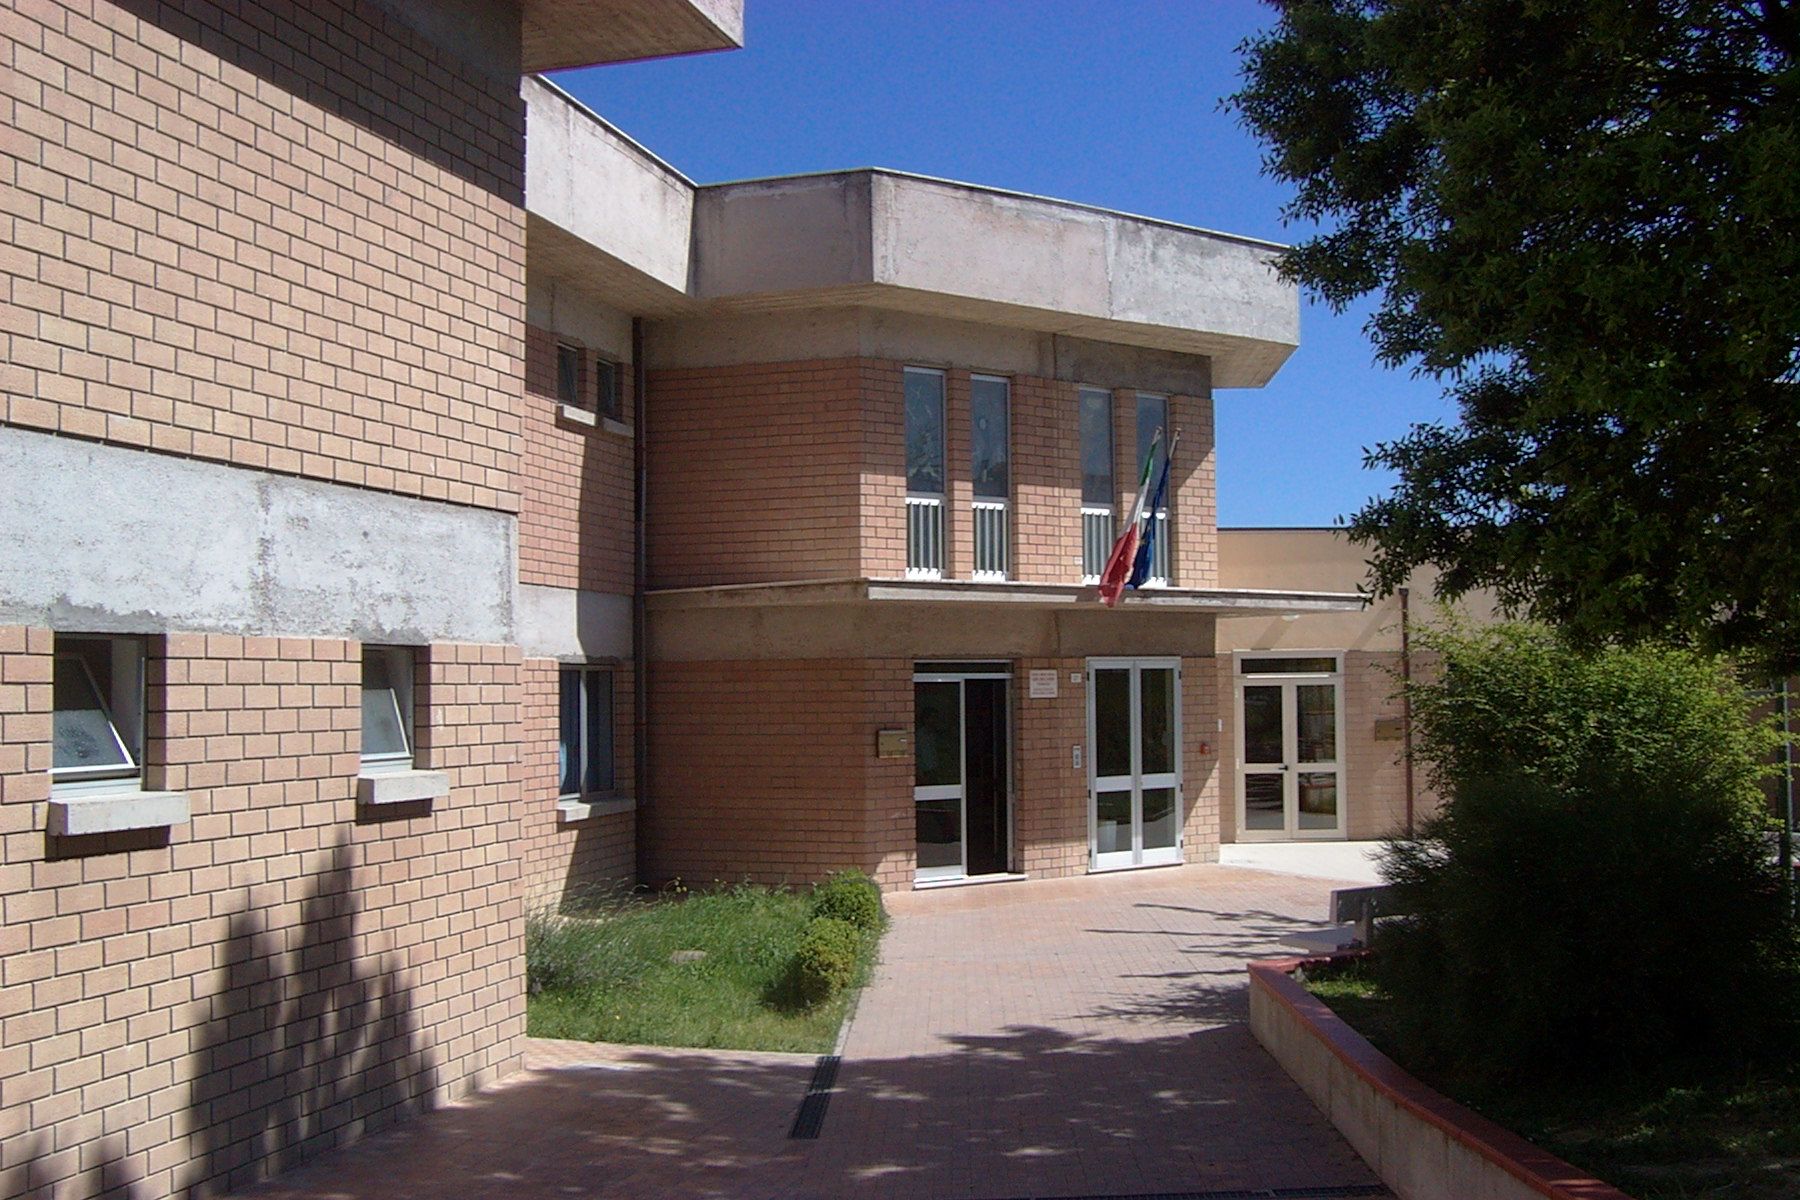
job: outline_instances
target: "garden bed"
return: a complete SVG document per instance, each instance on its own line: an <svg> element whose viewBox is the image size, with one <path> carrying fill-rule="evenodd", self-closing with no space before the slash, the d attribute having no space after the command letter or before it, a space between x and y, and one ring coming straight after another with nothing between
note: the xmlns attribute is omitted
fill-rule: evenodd
<svg viewBox="0 0 1800 1200"><path fill-rule="evenodd" d="M527 1000L527 1034L537 1037L673 1046L820 1053L830 1052L858 987L867 977L877 954L878 931L862 936L852 986L813 1005L802 1000L791 970L795 954L813 914L811 897L803 892L745 885L714 892L613 899L558 913L539 912L528 918L528 973L536 990Z"/></svg>
<svg viewBox="0 0 1800 1200"><path fill-rule="evenodd" d="M1307 968L1304 987L1344 1022L1413 1077L1550 1155L1564 1160L1642 1200L1692 1200L1697 1197L1728 1196L1738 1200L1800 1200L1800 1065L1672 1070L1632 1077L1591 1078L1583 1082L1502 1087L1482 1084L1448 1065L1432 1063L1411 1052L1384 996L1362 964L1352 961Z"/></svg>

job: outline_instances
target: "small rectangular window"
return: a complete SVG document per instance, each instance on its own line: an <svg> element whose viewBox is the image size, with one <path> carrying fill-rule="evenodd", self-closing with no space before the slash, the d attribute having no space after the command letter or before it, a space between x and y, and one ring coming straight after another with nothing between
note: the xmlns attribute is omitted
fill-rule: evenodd
<svg viewBox="0 0 1800 1200"><path fill-rule="evenodd" d="M619 364L605 358L595 358L598 410L604 418L616 421L622 421L622 403L619 390Z"/></svg>
<svg viewBox="0 0 1800 1200"><path fill-rule="evenodd" d="M57 790L133 790L141 786L144 736L144 678L145 644L141 638L58 635L55 642L53 670L52 781Z"/></svg>
<svg viewBox="0 0 1800 1200"><path fill-rule="evenodd" d="M581 348L572 344L559 342L556 347L557 363L557 395L560 402L576 407L587 408L583 385L583 352Z"/></svg>
<svg viewBox="0 0 1800 1200"><path fill-rule="evenodd" d="M1168 417L1168 402L1166 397L1140 392L1137 396L1136 425L1137 448L1134 464L1141 467L1154 441L1156 432L1163 431L1163 441L1157 452L1156 459L1151 465L1151 477L1153 484L1160 471L1167 449L1170 433L1166 428Z"/></svg>
<svg viewBox="0 0 1800 1200"><path fill-rule="evenodd" d="M416 658L412 647L371 645L363 647L362 670L362 762L364 766L407 768L413 763L414 739L413 679Z"/></svg>
<svg viewBox="0 0 1800 1200"><path fill-rule="evenodd" d="M565 666L560 671L559 793L567 797L610 792L615 786L612 724L613 720L612 670L605 667Z"/></svg>

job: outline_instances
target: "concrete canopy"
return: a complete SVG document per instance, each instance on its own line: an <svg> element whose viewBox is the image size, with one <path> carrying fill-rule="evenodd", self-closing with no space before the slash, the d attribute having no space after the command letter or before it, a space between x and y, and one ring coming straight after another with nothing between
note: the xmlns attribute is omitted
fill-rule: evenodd
<svg viewBox="0 0 1800 1200"><path fill-rule="evenodd" d="M606 280L616 293L640 299L644 315L735 315L831 308L893 311L1208 357L1213 387L1262 387L1298 345L1299 292L1275 272L1279 245L1061 201L875 168L699 187L551 84L527 79L529 255L556 273Z"/></svg>
<svg viewBox="0 0 1800 1200"><path fill-rule="evenodd" d="M654 590L648 596L655 611L706 610L784 606L859 604L991 604L996 602L1035 608L1097 609L1093 586L947 580L943 581L858 579L752 584ZM1118 610L1151 609L1223 616L1281 616L1323 612L1356 612L1366 607L1366 599L1358 593L1214 589L1157 588L1129 592Z"/></svg>
<svg viewBox="0 0 1800 1200"><path fill-rule="evenodd" d="M743 46L743 0L525 0L521 6L523 70L530 72L737 48Z"/></svg>

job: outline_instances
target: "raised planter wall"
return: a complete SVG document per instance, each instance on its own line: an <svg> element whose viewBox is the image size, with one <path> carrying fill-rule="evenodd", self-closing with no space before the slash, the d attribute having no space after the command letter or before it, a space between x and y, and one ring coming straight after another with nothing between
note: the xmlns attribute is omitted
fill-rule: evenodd
<svg viewBox="0 0 1800 1200"><path fill-rule="evenodd" d="M1329 959L1282 959L1249 964L1251 1027L1258 1039L1377 1174L1403 1200L1631 1200L1628 1196L1425 1086L1395 1064L1290 977L1296 967L1326 964Z"/></svg>

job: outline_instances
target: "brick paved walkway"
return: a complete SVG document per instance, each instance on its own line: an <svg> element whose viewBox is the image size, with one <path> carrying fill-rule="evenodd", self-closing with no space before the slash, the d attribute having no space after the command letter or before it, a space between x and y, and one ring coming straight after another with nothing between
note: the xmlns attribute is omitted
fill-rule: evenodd
<svg viewBox="0 0 1800 1200"><path fill-rule="evenodd" d="M1370 1185L1375 1178L1247 1032L1243 961L1279 952L1282 932L1320 923L1329 883L1215 866L917 893L891 898L895 921L845 1042L843 1066L817 1141L786 1136L813 1070L811 1057L531 1042L527 1072L487 1092L296 1171L254 1193L264 1200L445 1200L456 1197L963 1197L971 1200Z"/></svg>

